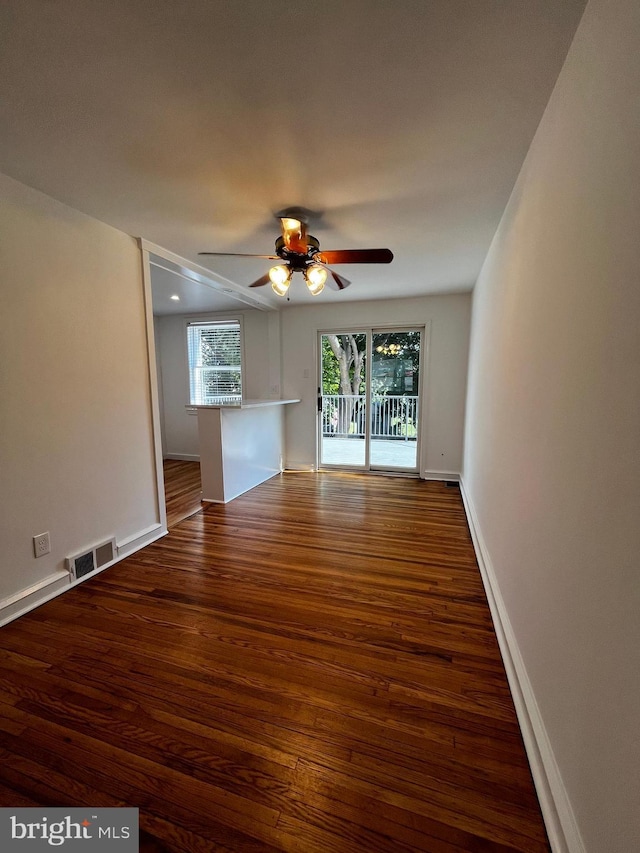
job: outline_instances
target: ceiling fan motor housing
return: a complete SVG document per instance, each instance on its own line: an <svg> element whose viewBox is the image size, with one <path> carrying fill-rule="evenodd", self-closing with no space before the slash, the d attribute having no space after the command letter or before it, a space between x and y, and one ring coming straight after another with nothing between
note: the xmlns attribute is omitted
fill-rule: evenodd
<svg viewBox="0 0 640 853"><path fill-rule="evenodd" d="M318 239L308 234L306 238L307 244L307 251L305 255L291 250L286 247L284 238L282 236L278 237L275 243L275 252L280 258L290 264L292 271L304 271L308 265L314 262L315 256L319 251L319 243Z"/></svg>

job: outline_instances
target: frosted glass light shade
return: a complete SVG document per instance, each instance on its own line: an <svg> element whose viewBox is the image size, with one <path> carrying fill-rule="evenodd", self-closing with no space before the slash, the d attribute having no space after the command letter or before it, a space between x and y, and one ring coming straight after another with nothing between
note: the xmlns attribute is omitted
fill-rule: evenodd
<svg viewBox="0 0 640 853"><path fill-rule="evenodd" d="M291 276L291 272L285 265L276 265L269 270L269 277L272 284L272 288L277 295L284 296L287 292L290 284Z"/></svg>
<svg viewBox="0 0 640 853"><path fill-rule="evenodd" d="M327 277L327 270L322 266L318 264L310 265L305 272L305 279L309 290L312 295L318 295L324 288Z"/></svg>

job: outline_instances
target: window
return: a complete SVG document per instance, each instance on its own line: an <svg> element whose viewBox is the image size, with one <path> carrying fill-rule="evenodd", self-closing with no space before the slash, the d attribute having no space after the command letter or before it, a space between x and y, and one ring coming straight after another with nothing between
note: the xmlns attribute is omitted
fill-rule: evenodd
<svg viewBox="0 0 640 853"><path fill-rule="evenodd" d="M240 324L238 320L212 322L189 322L187 326L187 341L191 405L202 405L241 401L242 393L241 364L241 343Z"/></svg>

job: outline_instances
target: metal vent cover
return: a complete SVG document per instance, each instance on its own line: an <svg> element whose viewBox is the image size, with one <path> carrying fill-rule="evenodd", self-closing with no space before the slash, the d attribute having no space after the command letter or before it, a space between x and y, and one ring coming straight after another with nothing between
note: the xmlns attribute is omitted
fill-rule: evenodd
<svg viewBox="0 0 640 853"><path fill-rule="evenodd" d="M111 538L105 542L95 546L83 553L67 558L67 566L68 570L73 577L78 579L98 569L103 568L111 564L116 558L116 548L115 539Z"/></svg>
<svg viewBox="0 0 640 853"><path fill-rule="evenodd" d="M77 579L91 572L95 569L94 554L93 550L84 554L74 557L74 573Z"/></svg>
<svg viewBox="0 0 640 853"><path fill-rule="evenodd" d="M114 545L111 540L95 548L95 557L96 567L100 568L108 563L112 562L114 558Z"/></svg>

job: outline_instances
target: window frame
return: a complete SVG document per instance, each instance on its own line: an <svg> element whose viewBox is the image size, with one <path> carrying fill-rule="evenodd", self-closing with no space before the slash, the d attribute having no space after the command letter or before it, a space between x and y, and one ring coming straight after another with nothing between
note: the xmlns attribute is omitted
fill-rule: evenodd
<svg viewBox="0 0 640 853"><path fill-rule="evenodd" d="M237 324L239 329L240 343L240 376L241 392L237 399L238 404L244 399L245 379L245 355L244 338L243 315L235 314L208 314L187 316L184 320L184 333L183 337L184 343L186 374L186 407L194 415L198 406L207 405L219 405L219 403L193 402L191 398L192 380L192 368L190 360L189 343L189 328L195 326ZM233 395L220 395L220 397L231 396Z"/></svg>

